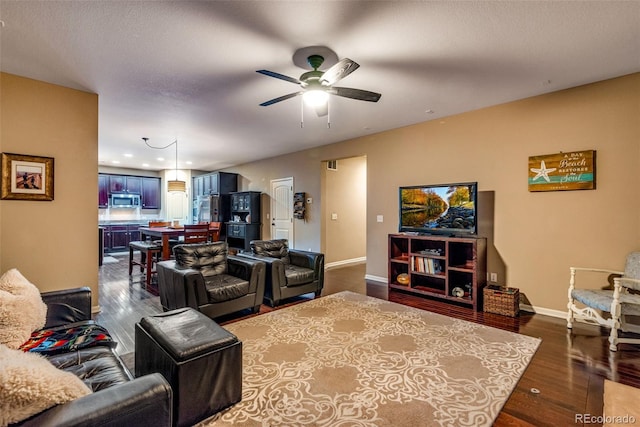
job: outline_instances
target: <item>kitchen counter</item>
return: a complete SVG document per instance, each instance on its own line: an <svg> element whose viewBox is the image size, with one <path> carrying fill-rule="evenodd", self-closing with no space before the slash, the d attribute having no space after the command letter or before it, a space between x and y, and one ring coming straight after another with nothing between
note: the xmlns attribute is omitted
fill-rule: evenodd
<svg viewBox="0 0 640 427"><path fill-rule="evenodd" d="M150 220L107 220L103 221L99 221L98 225L100 226L119 225L146 225L148 224Z"/></svg>

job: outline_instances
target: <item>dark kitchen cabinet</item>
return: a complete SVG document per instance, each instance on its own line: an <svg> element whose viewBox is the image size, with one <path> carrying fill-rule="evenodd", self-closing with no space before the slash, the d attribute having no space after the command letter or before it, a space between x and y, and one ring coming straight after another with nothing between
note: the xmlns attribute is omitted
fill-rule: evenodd
<svg viewBox="0 0 640 427"><path fill-rule="evenodd" d="M128 245L130 241L129 237L128 226L125 225L121 226L109 226L110 238L110 251L122 251L128 249Z"/></svg>
<svg viewBox="0 0 640 427"><path fill-rule="evenodd" d="M250 240L260 240L261 228L261 214L260 209L261 193L254 191L249 191L245 192L236 192L231 194L231 221L227 223L227 242L230 247L248 251L250 248Z"/></svg>
<svg viewBox="0 0 640 427"><path fill-rule="evenodd" d="M216 172L193 177L193 194L195 199L197 196L227 194L237 191L237 181L238 175L234 173L220 172Z"/></svg>
<svg viewBox="0 0 640 427"><path fill-rule="evenodd" d="M99 187L98 204L99 208L108 208L109 190L109 175L99 174L98 187Z"/></svg>
<svg viewBox="0 0 640 427"><path fill-rule="evenodd" d="M109 208L109 199L111 194L132 194L141 196L141 207L144 209L161 209L161 196L162 192L161 185L161 178L157 177L150 177L108 174L101 173L98 180L99 190L98 202L99 208Z"/></svg>
<svg viewBox="0 0 640 427"><path fill-rule="evenodd" d="M160 178L146 177L141 178L142 182L142 191L141 198L142 208L147 209L160 209L161 205L161 182Z"/></svg>
<svg viewBox="0 0 640 427"><path fill-rule="evenodd" d="M140 224L130 224L124 225L110 225L104 226L103 243L105 252L118 252L127 251L129 247L129 243L132 241L140 240L141 235L139 230Z"/></svg>
<svg viewBox="0 0 640 427"><path fill-rule="evenodd" d="M109 193L116 193L141 194L142 184L142 177L121 175L109 175Z"/></svg>

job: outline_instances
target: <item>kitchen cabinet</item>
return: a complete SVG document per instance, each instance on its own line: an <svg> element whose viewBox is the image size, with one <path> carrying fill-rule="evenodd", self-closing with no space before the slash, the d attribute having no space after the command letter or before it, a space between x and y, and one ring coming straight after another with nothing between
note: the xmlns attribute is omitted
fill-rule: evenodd
<svg viewBox="0 0 640 427"><path fill-rule="evenodd" d="M141 198L142 208L147 209L160 209L161 205L161 182L160 178L146 177L141 178L142 182L142 191Z"/></svg>
<svg viewBox="0 0 640 427"><path fill-rule="evenodd" d="M249 191L245 192L236 192L231 194L231 221L227 223L227 242L230 247L246 251L250 250L250 240L260 240L261 228L261 215L260 211L261 193L254 191Z"/></svg>
<svg viewBox="0 0 640 427"><path fill-rule="evenodd" d="M109 193L116 193L141 194L142 184L142 177L122 175L109 175Z"/></svg>
<svg viewBox="0 0 640 427"><path fill-rule="evenodd" d="M99 174L98 181L98 208L107 208L109 199L109 176L104 174Z"/></svg>
<svg viewBox="0 0 640 427"><path fill-rule="evenodd" d="M106 253L128 251L130 242L140 240L140 232L139 230L140 224L123 224L121 225L108 225L104 226L104 233L103 238L104 250Z"/></svg>
<svg viewBox="0 0 640 427"><path fill-rule="evenodd" d="M228 194L237 191L237 181L238 175L234 173L220 172L211 173L197 176L192 179L193 183L193 191L194 199L200 196L209 195Z"/></svg>
<svg viewBox="0 0 640 427"><path fill-rule="evenodd" d="M105 174L103 173L98 175L98 208L109 208L109 199L111 194L132 194L141 196L141 207L144 209L161 209L161 178L157 177L150 177L123 175Z"/></svg>

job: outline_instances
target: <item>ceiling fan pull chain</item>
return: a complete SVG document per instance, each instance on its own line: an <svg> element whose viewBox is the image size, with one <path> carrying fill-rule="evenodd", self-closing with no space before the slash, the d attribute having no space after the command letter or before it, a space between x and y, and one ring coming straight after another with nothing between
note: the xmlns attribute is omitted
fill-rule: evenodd
<svg viewBox="0 0 640 427"><path fill-rule="evenodd" d="M327 100L327 128L329 129L331 128L330 117L330 102L331 101Z"/></svg>
<svg viewBox="0 0 640 427"><path fill-rule="evenodd" d="M301 120L300 124L301 128L304 128L304 103L301 97Z"/></svg>

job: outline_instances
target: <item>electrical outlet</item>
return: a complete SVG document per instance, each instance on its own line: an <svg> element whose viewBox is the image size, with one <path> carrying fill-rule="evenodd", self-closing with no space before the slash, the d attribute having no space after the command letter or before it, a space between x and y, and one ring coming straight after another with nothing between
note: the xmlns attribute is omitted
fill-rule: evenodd
<svg viewBox="0 0 640 427"><path fill-rule="evenodd" d="M497 282L498 280L498 274L496 273L490 273L490 281L493 282Z"/></svg>

